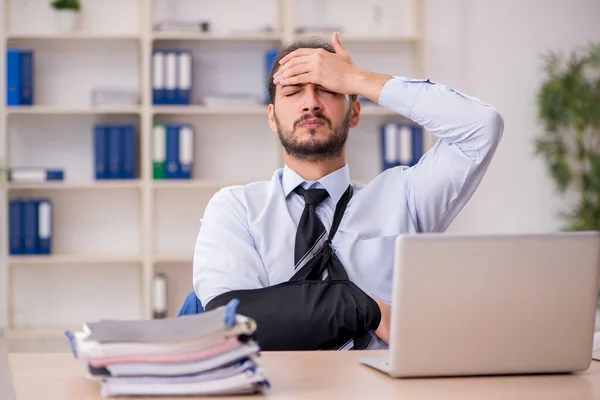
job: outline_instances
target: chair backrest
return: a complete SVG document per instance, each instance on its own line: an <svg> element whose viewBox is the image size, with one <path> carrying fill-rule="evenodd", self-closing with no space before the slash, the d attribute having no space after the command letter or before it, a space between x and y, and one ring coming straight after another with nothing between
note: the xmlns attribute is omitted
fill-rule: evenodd
<svg viewBox="0 0 600 400"><path fill-rule="evenodd" d="M178 316L179 317L183 315L191 315L201 313L205 311L200 301L196 295L194 291L191 291L187 296L185 300L183 305L180 310Z"/></svg>

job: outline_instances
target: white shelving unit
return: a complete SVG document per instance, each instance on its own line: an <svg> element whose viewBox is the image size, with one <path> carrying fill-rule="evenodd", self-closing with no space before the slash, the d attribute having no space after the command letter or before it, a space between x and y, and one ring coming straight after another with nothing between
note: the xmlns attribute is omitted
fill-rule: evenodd
<svg viewBox="0 0 600 400"><path fill-rule="evenodd" d="M377 0L379 20L372 24L369 18L373 4L355 0L263 0L256 2L225 0L216 3L193 0L84 0L81 25L76 33L57 33L47 0L0 0L0 51L0 158L5 166L31 166L64 168L66 181L23 185L0 181L3 206L0 222L4 285L5 334L11 338L62 335L65 328L100 318L151 318L151 280L156 271L168 275L169 314L174 316L192 286L192 258L199 220L210 197L222 187L271 178L273 171L283 165L282 151L276 135L268 129L266 106L223 108L204 107L198 100L203 95L216 92L241 92L265 96L265 51L300 36L317 35L329 38L332 32L296 34L296 28L308 23L339 24L342 42L359 66L380 72L415 77L427 77L425 53L424 0ZM49 197L54 203L53 255L47 256L8 256L7 200L21 196ZM93 180L92 125L99 123L135 123L139 137L139 178L128 181L97 181ZM194 178L189 181L155 181L152 177L151 152L151 127L154 122L193 123L196 132ZM151 59L152 49L190 49L194 60L193 106L153 106L151 88ZM381 107L364 105L360 125L350 133L347 158L355 181L368 181L380 172L379 127L382 123L404 119ZM29 48L35 50L34 106L6 108L6 48ZM90 92L95 86L122 87L139 91L139 104L132 106L96 108L89 105ZM210 32L157 32L152 29L156 21L175 18L210 19ZM270 31L251 31L270 24ZM378 29L377 37L367 29Z"/></svg>

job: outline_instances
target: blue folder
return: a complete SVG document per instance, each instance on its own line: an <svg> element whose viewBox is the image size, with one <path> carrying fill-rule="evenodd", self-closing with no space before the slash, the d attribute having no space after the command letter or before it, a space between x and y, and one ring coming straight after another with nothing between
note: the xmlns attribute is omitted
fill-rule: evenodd
<svg viewBox="0 0 600 400"><path fill-rule="evenodd" d="M20 102L21 105L33 105L34 89L34 74L33 55L33 51L27 50L21 52L21 79Z"/></svg>
<svg viewBox="0 0 600 400"><path fill-rule="evenodd" d="M165 52L161 51L154 51L152 61L152 88L153 104L157 105L166 104L166 92L165 87L166 71L166 67Z"/></svg>
<svg viewBox="0 0 600 400"><path fill-rule="evenodd" d="M123 165L123 149L121 145L121 131L120 126L116 125L110 125L109 130L108 137L109 135L108 144L108 162L109 167L108 174L110 179L119 179L122 177Z"/></svg>
<svg viewBox="0 0 600 400"><path fill-rule="evenodd" d="M19 199L14 199L9 201L9 253L12 255L24 254L24 237L23 226L24 222L23 217L23 202Z"/></svg>
<svg viewBox="0 0 600 400"><path fill-rule="evenodd" d="M169 124L166 130L166 166L165 179L176 179L180 178L180 173L181 169L179 157L180 152L179 125Z"/></svg>
<svg viewBox="0 0 600 400"><path fill-rule="evenodd" d="M177 51L177 71L176 104L184 105L188 105L191 103L192 71L193 67L192 60L192 55L191 51Z"/></svg>
<svg viewBox="0 0 600 400"><path fill-rule="evenodd" d="M95 178L99 180L109 179L108 156L109 130L108 126L98 124L94 126L94 150Z"/></svg>
<svg viewBox="0 0 600 400"><path fill-rule="evenodd" d="M38 254L38 205L36 200L27 199L23 201L23 226L24 248L24 254Z"/></svg>
<svg viewBox="0 0 600 400"><path fill-rule="evenodd" d="M120 127L121 131L122 162L123 171L122 172L121 177L125 179L134 179L137 174L137 150L135 129L133 125L124 125Z"/></svg>
<svg viewBox="0 0 600 400"><path fill-rule="evenodd" d="M14 49L7 50L6 69L7 67L6 76L7 102L7 106L19 106L21 103L21 70L22 72L21 63L21 51Z"/></svg>

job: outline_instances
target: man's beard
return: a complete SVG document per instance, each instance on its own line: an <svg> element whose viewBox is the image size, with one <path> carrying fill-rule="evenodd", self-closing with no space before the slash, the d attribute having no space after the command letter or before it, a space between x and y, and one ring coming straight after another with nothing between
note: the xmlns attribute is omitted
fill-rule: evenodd
<svg viewBox="0 0 600 400"><path fill-rule="evenodd" d="M274 115L279 138L282 145L288 154L298 159L313 162L334 159L341 155L347 140L349 128L351 107L349 108L341 124L333 129L330 119L318 111L311 114L306 114L294 122L292 130L285 131L279 122L276 115ZM310 118L318 118L324 121L330 129L331 133L326 140L319 140L315 139L299 141L296 135L296 129L301 122ZM311 135L316 135L316 129L309 129Z"/></svg>

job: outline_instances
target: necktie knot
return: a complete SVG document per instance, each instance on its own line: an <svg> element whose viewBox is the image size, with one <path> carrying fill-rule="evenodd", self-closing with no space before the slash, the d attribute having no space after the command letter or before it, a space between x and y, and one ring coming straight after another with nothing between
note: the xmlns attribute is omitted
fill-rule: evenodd
<svg viewBox="0 0 600 400"><path fill-rule="evenodd" d="M328 196L327 190L323 189L309 189L307 190L299 186L294 189L294 192L304 197L305 205L313 205L316 207L325 200Z"/></svg>

